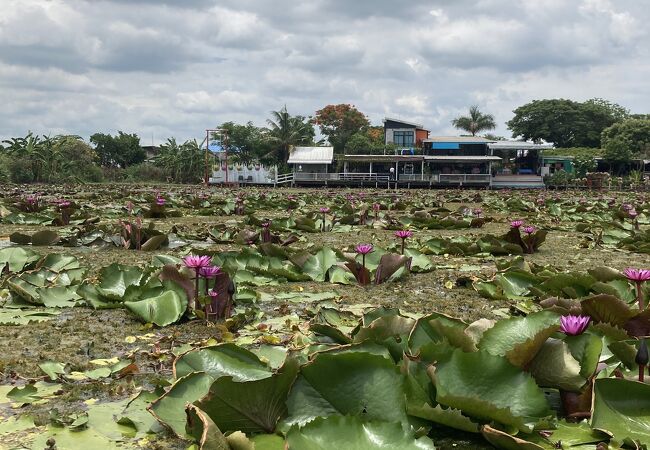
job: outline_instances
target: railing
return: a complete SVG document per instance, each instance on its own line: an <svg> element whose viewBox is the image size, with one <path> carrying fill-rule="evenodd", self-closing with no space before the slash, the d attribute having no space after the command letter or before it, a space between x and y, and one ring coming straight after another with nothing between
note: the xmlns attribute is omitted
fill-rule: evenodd
<svg viewBox="0 0 650 450"><path fill-rule="evenodd" d="M429 181L430 175L426 174L400 174L399 177L399 181Z"/></svg>
<svg viewBox="0 0 650 450"><path fill-rule="evenodd" d="M386 174L368 173L305 173L297 172L294 179L297 181L388 181L390 176Z"/></svg>
<svg viewBox="0 0 650 450"><path fill-rule="evenodd" d="M442 184L452 184L475 183L485 183L489 184L491 180L491 174L438 174L438 182Z"/></svg>
<svg viewBox="0 0 650 450"><path fill-rule="evenodd" d="M278 184L291 183L294 181L294 174L292 173L286 173L284 174L278 174L275 179L274 184Z"/></svg>

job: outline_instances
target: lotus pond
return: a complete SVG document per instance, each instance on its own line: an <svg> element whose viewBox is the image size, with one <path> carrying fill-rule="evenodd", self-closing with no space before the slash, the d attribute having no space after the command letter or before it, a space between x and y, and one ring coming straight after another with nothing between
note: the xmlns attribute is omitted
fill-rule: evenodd
<svg viewBox="0 0 650 450"><path fill-rule="evenodd" d="M95 186L0 186L0 449L304 449L588 449L647 448L650 443L650 392L646 338L650 333L648 272L641 270L650 267L650 202L645 194L627 193L457 190L437 191L231 189L172 186L99 185Z"/></svg>

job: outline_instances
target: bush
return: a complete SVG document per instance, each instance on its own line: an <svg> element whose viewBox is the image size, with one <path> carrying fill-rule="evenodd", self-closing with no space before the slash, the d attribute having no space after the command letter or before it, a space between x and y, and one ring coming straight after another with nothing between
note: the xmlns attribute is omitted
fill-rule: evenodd
<svg viewBox="0 0 650 450"><path fill-rule="evenodd" d="M10 176L9 167L10 161L8 157L6 156L0 155L0 183L8 183L10 180Z"/></svg>
<svg viewBox="0 0 650 450"><path fill-rule="evenodd" d="M104 174L101 168L95 165L91 165L85 169L82 177L81 177L84 181L91 182L95 183L104 181Z"/></svg>
<svg viewBox="0 0 650 450"><path fill-rule="evenodd" d="M159 181L166 181L166 176L165 171L156 165L149 163L142 163L128 167L125 171L126 179L130 181L136 182Z"/></svg>
<svg viewBox="0 0 650 450"><path fill-rule="evenodd" d="M34 179L34 174L32 170L32 165L30 161L26 159L22 158L17 158L10 161L8 166L9 168L9 173L11 181L18 184L31 183Z"/></svg>
<svg viewBox="0 0 650 450"><path fill-rule="evenodd" d="M563 170L559 170L551 175L544 177L544 181L547 186L565 186L569 185L573 181L575 177L571 174Z"/></svg>

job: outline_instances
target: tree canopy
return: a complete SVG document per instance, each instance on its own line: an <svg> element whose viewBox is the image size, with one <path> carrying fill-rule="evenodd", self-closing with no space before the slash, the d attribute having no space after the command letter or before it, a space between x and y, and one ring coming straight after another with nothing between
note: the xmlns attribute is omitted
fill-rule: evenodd
<svg viewBox="0 0 650 450"><path fill-rule="evenodd" d="M326 136L336 152L339 153L344 150L349 139L354 135L366 129L370 124L369 120L364 114L357 110L355 106L348 104L338 104L336 105L328 105L317 111L312 122L318 126L322 135Z"/></svg>
<svg viewBox="0 0 650 450"><path fill-rule="evenodd" d="M602 140L603 146L607 149L608 144L612 141L616 141L615 147L625 146L628 147L630 154L634 157L647 159L650 155L650 119L628 119L617 123L603 130L602 135Z"/></svg>
<svg viewBox="0 0 650 450"><path fill-rule="evenodd" d="M113 136L109 134L97 133L93 134L90 138L90 142L95 145L95 151L99 159L100 165L106 167L120 167L125 168L129 166L143 162L146 157L145 151L141 148L139 137L135 134L129 134L119 131L117 136Z"/></svg>
<svg viewBox="0 0 650 450"><path fill-rule="evenodd" d="M461 116L454 119L452 121L453 126L459 129L467 132L474 136L481 131L496 129L496 123L492 114L486 114L481 112L478 105L474 105L469 108L469 114L466 116Z"/></svg>
<svg viewBox="0 0 650 450"><path fill-rule="evenodd" d="M583 147L598 148L601 143L601 134L604 129L621 120L626 116L627 110L617 105L601 99L593 99L582 103L566 99L546 99L544 100L535 100L514 110L514 116L507 124L515 138L520 137L527 140L540 141L542 140L554 144L558 147Z"/></svg>
<svg viewBox="0 0 650 450"><path fill-rule="evenodd" d="M292 116L288 113L286 105L279 111L271 111L272 118L267 120L269 127L268 141L273 145L270 151L264 158L269 159L273 159L281 164L285 163L288 159L291 146L308 145L312 143L315 135L313 127L306 117L302 116Z"/></svg>

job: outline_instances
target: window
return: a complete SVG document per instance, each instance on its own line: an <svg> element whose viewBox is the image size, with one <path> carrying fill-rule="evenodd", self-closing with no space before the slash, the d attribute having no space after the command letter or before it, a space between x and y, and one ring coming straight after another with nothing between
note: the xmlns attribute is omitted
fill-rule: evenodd
<svg viewBox="0 0 650 450"><path fill-rule="evenodd" d="M397 145L401 147L414 147L414 131L395 131L393 134L393 142Z"/></svg>

